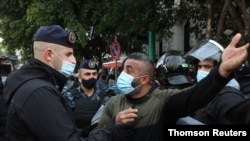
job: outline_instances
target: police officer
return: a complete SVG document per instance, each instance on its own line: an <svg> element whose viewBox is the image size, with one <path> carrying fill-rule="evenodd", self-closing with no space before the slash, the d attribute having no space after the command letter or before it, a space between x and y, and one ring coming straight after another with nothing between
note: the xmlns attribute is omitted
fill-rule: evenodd
<svg viewBox="0 0 250 141"><path fill-rule="evenodd" d="M104 128L98 133L85 139L81 137L81 132L76 127L71 117L71 110L61 93L61 91L70 75L74 72L76 61L73 52L74 45L76 44L76 35L72 32L63 28L58 25L52 25L50 26L41 26L35 34L33 46L34 52L34 58L29 63L24 65L18 71L13 71L8 75L3 92L5 101L8 105L9 109L7 116L6 130L7 140L16 141L24 140L35 141L69 141L98 140L106 141L114 139L115 140L119 140L124 138L122 131L128 131L124 128L111 124L114 122L109 122L108 126Z"/></svg>
<svg viewBox="0 0 250 141"><path fill-rule="evenodd" d="M240 87L238 82L234 79L231 79L226 85L217 95L213 100L204 107L196 111L193 117L198 120L206 124L230 124L230 122L226 119L224 115L226 111L238 101L241 101L245 97L241 94L236 92L238 91ZM198 64L197 65L197 73L196 78L197 82L202 81L210 72L213 68L217 66L220 62L221 55L224 50L224 48L217 42L213 40L209 39L202 42L200 46L199 46L194 50L191 51L189 55L199 60Z"/></svg>
<svg viewBox="0 0 250 141"><path fill-rule="evenodd" d="M181 52L176 50L172 50L168 51L161 56L157 62L156 67L156 77L157 79L163 87L164 89L171 88L176 88L180 89L191 86L192 84L192 83L188 77L189 66L188 65L186 62L186 61Z"/></svg>
<svg viewBox="0 0 250 141"><path fill-rule="evenodd" d="M91 120L94 115L97 111L101 104L106 92L101 89L97 88L96 85L98 77L98 71L99 69L95 60L86 60L86 59L81 62L79 70L78 77L80 81L80 85L76 88L69 91L70 92L63 93L64 97L66 98L70 105L73 111L73 116L77 127L83 129L84 133L83 136L88 136L88 131L92 128L91 125Z"/></svg>

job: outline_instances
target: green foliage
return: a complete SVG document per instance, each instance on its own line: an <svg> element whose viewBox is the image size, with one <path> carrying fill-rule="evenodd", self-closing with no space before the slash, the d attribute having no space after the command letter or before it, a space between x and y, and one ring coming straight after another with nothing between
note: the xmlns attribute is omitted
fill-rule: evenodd
<svg viewBox="0 0 250 141"><path fill-rule="evenodd" d="M31 0L2 0L0 3L0 36L4 38L3 46L4 44L10 52L18 49L22 49L23 57L25 61L32 57L32 42L33 36L38 27L42 25L58 24L77 33L78 37L78 45L75 50L76 57L80 60L84 56L100 56L100 52L109 52L109 46L113 40L117 39L121 43L122 51L128 53L135 51L141 51L142 44L147 44L147 37L148 31L154 30L158 37L157 41L163 38L169 39L173 34L171 30L172 26L178 21L186 20L190 22L190 31L195 33L197 39L205 39L204 31L207 27L208 13L208 1L194 0L184 1L180 0L180 5L176 5L175 0L116 0ZM211 28L211 33L210 37L226 44L232 37L216 33L221 11L225 1L223 0L215 1L211 0L212 4ZM222 32L226 29L231 29L235 32L242 32L247 30L237 25L227 11L223 24L223 28ZM243 1L237 1L233 0L229 2L234 4L237 17L241 17L241 13L237 4ZM94 29L91 37L87 38L86 33L90 31L90 25ZM244 6L249 5L250 1L245 1ZM242 19L236 20L242 24Z"/></svg>

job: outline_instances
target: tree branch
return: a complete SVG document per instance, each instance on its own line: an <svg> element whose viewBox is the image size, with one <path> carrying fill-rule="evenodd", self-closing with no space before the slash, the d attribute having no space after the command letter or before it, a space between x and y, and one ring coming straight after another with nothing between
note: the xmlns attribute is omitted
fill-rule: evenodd
<svg viewBox="0 0 250 141"><path fill-rule="evenodd" d="M216 38L220 40L220 37L222 36L220 36L222 32L223 28L223 25L226 13L227 13L228 4L230 1L229 0L225 0L224 3L223 8L221 12L218 24L217 29Z"/></svg>

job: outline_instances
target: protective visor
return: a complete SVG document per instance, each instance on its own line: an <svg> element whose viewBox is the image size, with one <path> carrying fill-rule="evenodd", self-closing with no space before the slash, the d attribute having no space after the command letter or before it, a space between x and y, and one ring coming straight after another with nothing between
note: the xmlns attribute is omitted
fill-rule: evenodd
<svg viewBox="0 0 250 141"><path fill-rule="evenodd" d="M211 57L214 56L219 53L220 55L224 50L224 49L220 44L213 40L208 40L204 42L203 42L199 45L198 46L193 48L188 52L185 55L186 58L190 58L190 56L195 58L201 61L203 60ZM221 55L217 56L220 57L220 56Z"/></svg>

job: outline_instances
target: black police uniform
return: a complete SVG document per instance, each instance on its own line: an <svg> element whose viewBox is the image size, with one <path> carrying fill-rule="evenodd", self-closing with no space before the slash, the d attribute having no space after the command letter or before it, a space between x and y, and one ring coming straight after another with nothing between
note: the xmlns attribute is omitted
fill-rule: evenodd
<svg viewBox="0 0 250 141"><path fill-rule="evenodd" d="M121 134L118 132L120 128L110 123L107 128L105 128L100 132L86 139L81 137L71 117L71 110L68 104L60 93L67 80L67 79L63 74L40 61L34 58L29 64L24 65L18 70L10 73L6 81L4 89L4 97L5 101L9 106L9 110L7 116L6 130L7 140L16 141L24 140L35 141L66 141L95 140L95 141L99 140L106 141L118 138L119 141ZM71 47L70 40L74 40L69 31L63 29L57 25L50 26L40 27L35 37L35 41L42 41L62 45L67 47Z"/></svg>

